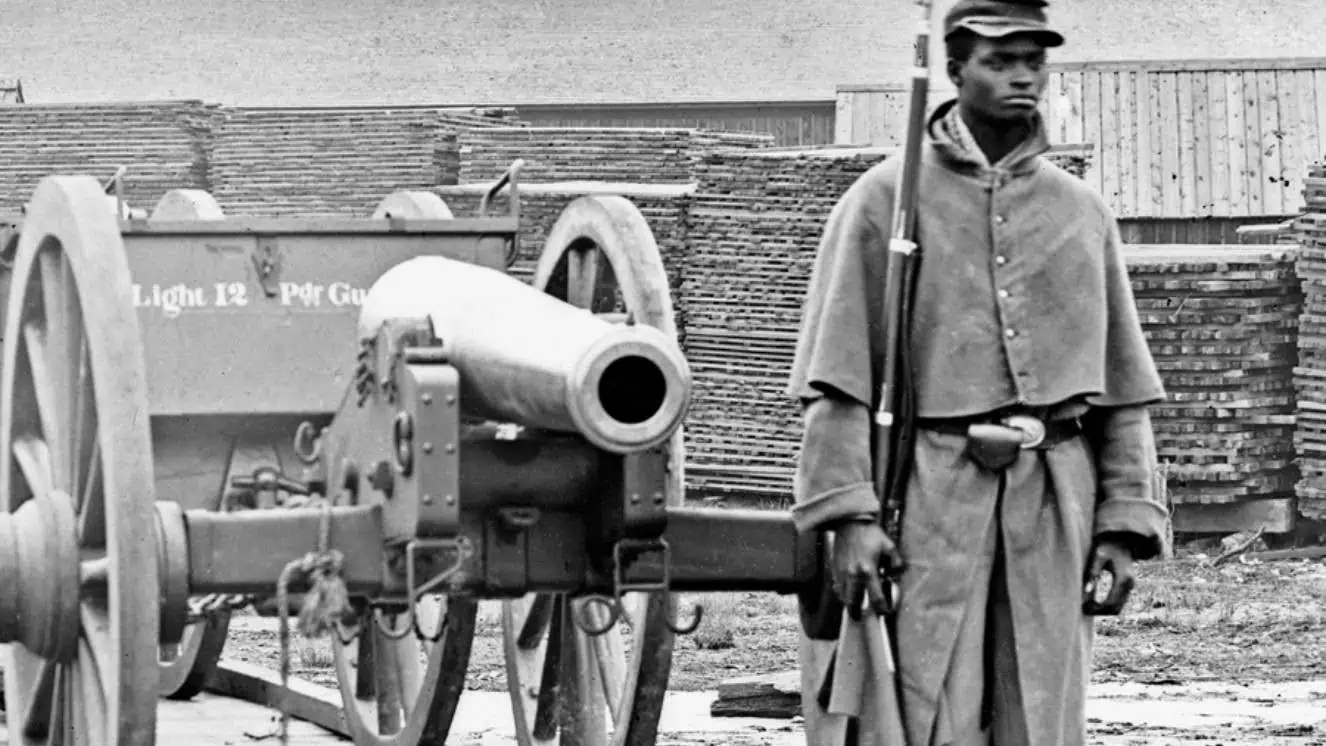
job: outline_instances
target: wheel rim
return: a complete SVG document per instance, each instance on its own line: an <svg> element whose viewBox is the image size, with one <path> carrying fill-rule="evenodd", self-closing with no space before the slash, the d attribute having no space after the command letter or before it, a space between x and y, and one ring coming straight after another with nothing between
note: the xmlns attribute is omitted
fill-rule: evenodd
<svg viewBox="0 0 1326 746"><path fill-rule="evenodd" d="M441 595L425 597L414 607L415 621L403 614L399 620L383 619L383 627L399 627L402 621L411 622L400 639L383 631L370 611L360 616L356 638L346 644L334 639L331 643L347 726L356 744L378 744L382 746L412 746L417 743L445 743L463 690L476 623L477 603L466 599L450 599ZM372 219L450 219L453 213L441 198L429 192L401 191L386 197L375 210Z"/></svg>
<svg viewBox="0 0 1326 746"><path fill-rule="evenodd" d="M27 503L55 505L73 521L50 540L72 540L74 567L51 567L48 572L73 578L62 599L70 618L70 638L41 656L25 645L11 645L11 665L6 668L5 692L11 744L153 744L155 737L155 693L159 603L151 454L144 364L129 272L117 221L98 182L88 177L50 177L40 183L29 206L19 242L7 309L0 389L0 454L0 507L12 515Z"/></svg>
<svg viewBox="0 0 1326 746"><path fill-rule="evenodd" d="M208 618L186 626L180 640L177 644L162 644L159 649L158 668L158 692L160 696L175 699L188 699L202 691L204 682L219 660L223 651L231 614L227 610L209 612ZM167 192L159 201L150 217L149 221L176 220L224 220L224 212L212 195L202 190L180 189Z"/></svg>
<svg viewBox="0 0 1326 746"><path fill-rule="evenodd" d="M418 743L444 743L456 714L465 679L476 622L477 603L472 600L433 596L422 599L415 607L418 634L437 638L435 642L419 639L407 614L396 620L384 617L382 626L404 628L404 636L395 640L378 626L371 611L360 615L358 636L347 644L333 639L333 653L347 726L356 745L377 744L384 746L411 746Z"/></svg>
<svg viewBox="0 0 1326 746"><path fill-rule="evenodd" d="M577 617L598 629L609 619L603 606L556 594L535 594L503 603L502 618L508 685L514 709L516 735L522 746L552 743L560 732L563 742L589 746L654 743L670 671L673 635L670 629L672 594L627 593L623 598L623 616L619 624L602 635L590 636L575 623ZM564 210L550 232L532 280L534 286L579 307L618 319L626 313L637 323L653 326L676 338L677 332L667 278L657 246L644 218L631 202L619 196L579 197ZM669 505L681 504L683 484L682 432L679 427L669 445L670 480L667 491Z"/></svg>

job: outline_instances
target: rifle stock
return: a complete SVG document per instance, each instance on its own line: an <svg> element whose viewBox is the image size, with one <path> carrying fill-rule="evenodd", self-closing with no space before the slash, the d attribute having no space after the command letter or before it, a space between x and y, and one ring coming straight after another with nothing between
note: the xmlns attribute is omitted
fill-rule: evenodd
<svg viewBox="0 0 1326 746"><path fill-rule="evenodd" d="M875 415L875 438L874 479L882 510L881 519L886 530L896 541L899 537L904 494L910 463L914 421L908 349L908 328L911 315L911 296L919 257L916 239L916 213L923 141L926 122L930 72L929 53L932 0L916 0L920 10L911 80L907 127L896 189L891 234L888 245L883 309L884 357Z"/></svg>

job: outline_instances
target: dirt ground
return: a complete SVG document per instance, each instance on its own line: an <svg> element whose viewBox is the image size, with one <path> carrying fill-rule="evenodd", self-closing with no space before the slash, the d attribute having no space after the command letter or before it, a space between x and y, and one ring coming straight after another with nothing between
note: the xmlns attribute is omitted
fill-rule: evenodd
<svg viewBox="0 0 1326 746"><path fill-rule="evenodd" d="M1314 561L1235 561L1217 568L1201 556L1143 565L1139 583L1123 616L1099 620L1093 689L1124 684L1145 686L1130 702L1223 697L1236 705L1259 701L1247 686L1319 681L1326 693L1326 564ZM676 691L708 691L730 678L795 669L797 632L795 599L771 595L735 594L691 598L705 605L704 623L693 636L678 639L670 688ZM1093 723L1093 743L1104 745L1189 743L1230 744L1326 744L1326 709L1322 707L1319 724L1310 714L1288 723L1270 719L1215 721L1178 728L1110 718ZM500 692L505 686L500 629L495 608L483 608L471 662L468 689ZM277 667L277 641L270 632L242 622L232 629L226 656ZM293 667L295 675L334 687L328 642L299 641ZM768 734L797 728L795 723L768 721ZM1304 702L1326 697L1311 691ZM732 743L736 734L724 734L724 742Z"/></svg>

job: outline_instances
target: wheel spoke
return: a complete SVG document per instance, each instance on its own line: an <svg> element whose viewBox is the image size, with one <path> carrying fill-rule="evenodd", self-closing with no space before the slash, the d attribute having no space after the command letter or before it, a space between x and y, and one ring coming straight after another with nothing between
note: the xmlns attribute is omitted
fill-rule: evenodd
<svg viewBox="0 0 1326 746"><path fill-rule="evenodd" d="M553 604L555 609L551 616L537 691L535 712L532 729L534 737L539 740L549 740L557 733L557 724L559 689L561 684L563 645L565 637L562 630L566 619L564 600L559 596Z"/></svg>
<svg viewBox="0 0 1326 746"><path fill-rule="evenodd" d="M78 501L79 508L78 517L78 533L80 547L105 547L105 496L99 439L94 438L91 455L87 463L86 476L81 495Z"/></svg>
<svg viewBox="0 0 1326 746"><path fill-rule="evenodd" d="M106 674L114 670L109 667L109 622L99 611L85 603L82 612L83 630L80 638L77 664L82 694L79 708L85 715L90 730L85 731L89 736L83 740L92 744L105 743L111 726L109 718L110 709L107 694L113 678L108 678Z"/></svg>
<svg viewBox="0 0 1326 746"><path fill-rule="evenodd" d="M78 660L75 668L78 691L78 706L79 728L85 743L100 744L108 740L106 736L109 714L101 677L94 654L86 638L81 638L79 646Z"/></svg>
<svg viewBox="0 0 1326 746"><path fill-rule="evenodd" d="M54 491L54 485L51 478L51 456L46 441L30 436L16 437L13 444L13 456L18 465L23 478L31 494L48 494Z"/></svg>
<svg viewBox="0 0 1326 746"><path fill-rule="evenodd" d="M555 597L551 594L536 594L528 606L525 617L517 637L517 646L523 650L532 650L538 647L546 637L553 615L555 604Z"/></svg>
<svg viewBox="0 0 1326 746"><path fill-rule="evenodd" d="M616 723L623 715L623 695L627 677L627 656L620 629L615 628L604 634L592 637L585 634L583 641L589 646L609 712ZM591 624L596 628L600 628L608 621L607 610L598 604L590 604L587 609L591 617Z"/></svg>
<svg viewBox="0 0 1326 746"><path fill-rule="evenodd" d="M95 413L87 411L90 400L96 395L88 396L88 390L92 385L89 367L88 348L86 338L79 334L79 346L74 383L73 411L74 422L71 432L71 446L69 456L70 493L79 498L75 509L81 513L84 498L87 452L90 447L95 449ZM88 444L89 436L93 442Z"/></svg>
<svg viewBox="0 0 1326 746"><path fill-rule="evenodd" d="M577 307L592 310L596 299L600 269L600 253L597 247L591 244L583 247L577 247L567 252L567 302Z"/></svg>
<svg viewBox="0 0 1326 746"><path fill-rule="evenodd" d="M50 659L43 659L26 701L26 708L20 720L24 737L35 742L47 739L56 702L56 691L60 682L60 664Z"/></svg>
<svg viewBox="0 0 1326 746"><path fill-rule="evenodd" d="M379 630L375 630L373 644L377 664L373 668L375 683L375 699L379 731L387 735L400 731L402 709L397 642L385 635ZM408 637L403 641L412 639Z"/></svg>
<svg viewBox="0 0 1326 746"><path fill-rule="evenodd" d="M47 334L34 323L29 322L23 326L23 340L27 355L29 375L41 429L48 448L51 452L51 465L67 463L62 436L68 435L65 431L67 404L62 395L67 389L64 385L67 381L67 377L58 365L52 366ZM51 472L51 482L53 487L67 490L64 475Z"/></svg>

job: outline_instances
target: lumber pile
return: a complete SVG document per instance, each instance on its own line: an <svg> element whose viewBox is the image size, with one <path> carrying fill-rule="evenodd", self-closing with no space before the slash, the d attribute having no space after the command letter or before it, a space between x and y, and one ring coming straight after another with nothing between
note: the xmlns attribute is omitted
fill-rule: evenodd
<svg viewBox="0 0 1326 746"><path fill-rule="evenodd" d="M1326 164L1316 163L1309 168L1304 190L1306 209L1294 226L1299 242L1297 268L1303 295L1303 308L1298 337L1299 366L1294 370L1297 396L1297 417L1295 444L1300 476L1296 492L1299 502L1299 512L1310 519L1326 520Z"/></svg>
<svg viewBox="0 0 1326 746"><path fill-rule="evenodd" d="M260 216L367 216L390 193L406 189L429 189L440 184L456 183L459 170L459 134L470 129L500 126L511 128L513 113L510 109L451 109L405 107L395 108L226 109L213 138L210 174L217 200L228 214Z"/></svg>
<svg viewBox="0 0 1326 746"><path fill-rule="evenodd" d="M206 133L216 108L196 100L135 103L0 106L0 211L16 212L29 200L39 180L50 175L87 175L107 182L121 166L127 167L124 196L130 205L150 210L165 192L178 188L207 188Z"/></svg>
<svg viewBox="0 0 1326 746"><path fill-rule="evenodd" d="M583 127L499 127L465 132L459 138L462 163L459 182L467 184L489 182L498 179L517 158L525 160L522 179L534 182L594 181L640 183L687 183L691 181L691 171L703 153L719 148L748 149L770 147L774 141L773 135L711 131L687 128Z"/></svg>
<svg viewBox="0 0 1326 746"><path fill-rule="evenodd" d="M685 433L688 489L698 495L785 500L790 495L801 431L799 411L785 393L801 319L801 309L825 221L837 200L856 179L891 151L876 148L710 152L696 166L696 191L690 211L690 253L680 291L686 307L685 349L694 375L693 402Z"/></svg>
<svg viewBox="0 0 1326 746"><path fill-rule="evenodd" d="M509 273L523 280L530 281L551 229L568 204L581 196L593 194L616 195L629 199L642 213L658 246L670 283L679 334L683 333L685 325L680 285L687 254L687 206L693 186L661 184L654 185L602 182L565 182L561 183L520 185L520 220L521 230L517 252ZM433 190L443 198L456 218L477 216L480 200L488 185L457 185L439 187ZM488 215L503 215L510 211L509 190L505 190L489 203ZM616 283L604 265L603 284L606 290ZM614 307L597 307L601 311L624 310ZM560 275L554 281L565 282Z"/></svg>
<svg viewBox="0 0 1326 746"><path fill-rule="evenodd" d="M1273 245L1155 246L1131 245L1125 254L1144 331L1167 390L1167 400L1151 410L1159 457L1167 463L1168 491L1182 530L1184 505L1219 506L1233 518L1252 501L1279 501L1278 510L1263 502L1264 516L1278 515L1277 524L1291 519L1297 472L1294 462L1294 368L1297 363L1296 336L1302 304L1291 248ZM1273 525L1267 531L1288 531L1288 525ZM1230 525L1223 527L1234 531L1244 526Z"/></svg>
<svg viewBox="0 0 1326 746"><path fill-rule="evenodd" d="M686 312L685 347L695 378L694 399L686 431L688 488L696 495L784 501L790 496L801 432L800 412L785 393L801 319L801 309L825 221L839 198L856 179L893 152L887 148L828 148L795 150L717 151L701 155L694 171L697 188L689 213L690 250L680 292ZM1091 151L1077 146L1058 146L1047 157L1081 178Z"/></svg>

